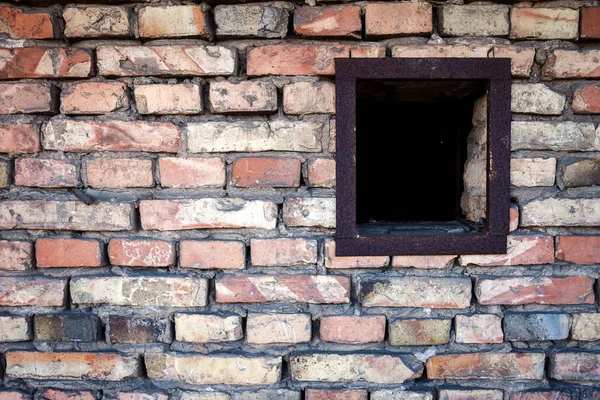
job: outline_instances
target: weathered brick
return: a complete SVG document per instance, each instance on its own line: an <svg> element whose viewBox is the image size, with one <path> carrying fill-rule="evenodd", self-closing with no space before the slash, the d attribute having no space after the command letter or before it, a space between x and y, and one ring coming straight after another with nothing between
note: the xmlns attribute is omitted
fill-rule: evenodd
<svg viewBox="0 0 600 400"><path fill-rule="evenodd" d="M452 354L444 355L435 355L428 360L426 366L428 379L483 379L526 380L540 380L544 378L544 369L545 355L541 353L489 353Z"/></svg>
<svg viewBox="0 0 600 400"><path fill-rule="evenodd" d="M572 40L577 39L579 27L579 10L567 8L514 7L511 12L510 20L511 24L510 37L522 39L541 39L546 40L559 39Z"/></svg>
<svg viewBox="0 0 600 400"><path fill-rule="evenodd" d="M543 76L548 79L589 78L596 78L600 77L600 70L599 66L600 50L593 49L580 51L576 50L557 49L549 57L543 69Z"/></svg>
<svg viewBox="0 0 600 400"><path fill-rule="evenodd" d="M65 22L65 28L64 33L66 37L73 38L90 38L113 37L127 37L132 35L130 11L125 7L111 6L105 6L77 7L69 6L64 10L63 15Z"/></svg>
<svg viewBox="0 0 600 400"><path fill-rule="evenodd" d="M100 320L96 315L84 314L61 314L39 315L34 315L34 339L40 341L56 341L79 342L93 342L99 340L99 332Z"/></svg>
<svg viewBox="0 0 600 400"><path fill-rule="evenodd" d="M591 114L600 113L600 84L590 84L575 90L573 97L572 106L574 113Z"/></svg>
<svg viewBox="0 0 600 400"><path fill-rule="evenodd" d="M385 57L385 47L379 44L372 43L370 44L344 45L332 44L293 44L267 45L254 48L248 52L247 69L248 76L267 75L334 75L334 58L355 58L359 57L376 58Z"/></svg>
<svg viewBox="0 0 600 400"><path fill-rule="evenodd" d="M392 47L392 56L402 58L415 58L426 57L449 58L457 57L476 58L487 58L489 53L495 57L506 58L511 58L511 71L513 76L522 77L529 77L535 56L535 50L531 48L520 47L507 45L459 45L401 45Z"/></svg>
<svg viewBox="0 0 600 400"><path fill-rule="evenodd" d="M0 160L0 188L5 188L9 186L10 180L10 165L8 161Z"/></svg>
<svg viewBox="0 0 600 400"><path fill-rule="evenodd" d="M435 269L451 267L458 256L454 255L440 255L438 256L393 256L391 265L394 267L409 267L421 269Z"/></svg>
<svg viewBox="0 0 600 400"><path fill-rule="evenodd" d="M593 304L595 300L593 288L594 279L584 276L572 276L563 278L541 277L521 277L488 279L478 278L476 282L475 293L481 305L509 305L532 304Z"/></svg>
<svg viewBox="0 0 600 400"><path fill-rule="evenodd" d="M492 343L502 343L504 337L501 323L502 318L492 314L477 314L473 315L457 315L455 318L456 343L475 343L479 344Z"/></svg>
<svg viewBox="0 0 600 400"><path fill-rule="evenodd" d="M578 122L556 122L534 121L513 121L511 125L511 147L513 151L518 150L542 150L565 151L597 151L599 146L595 141L596 135L595 128L593 123Z"/></svg>
<svg viewBox="0 0 600 400"><path fill-rule="evenodd" d="M140 114L158 114L162 115L171 114L196 114L202 112L201 89L198 84L190 83L183 83L181 84L159 84L137 85L134 88L134 93L137 109Z"/></svg>
<svg viewBox="0 0 600 400"><path fill-rule="evenodd" d="M560 179L558 183L559 188L579 187L590 186L600 186L600 159L589 159L573 158L562 161L559 170Z"/></svg>
<svg viewBox="0 0 600 400"><path fill-rule="evenodd" d="M36 256L36 266L39 268L52 268L56 267L60 268L69 267L96 267L105 265L105 261L103 253L103 244L97 240L93 239L53 238L41 238L36 240L35 250Z"/></svg>
<svg viewBox="0 0 600 400"><path fill-rule="evenodd" d="M318 252L317 241L315 240L300 238L285 238L279 238L265 239L253 238L250 243L252 264L253 266L274 267L287 267L300 266L317 263Z"/></svg>
<svg viewBox="0 0 600 400"><path fill-rule="evenodd" d="M432 4L424 2L415 2L413 3L367 3L365 10L365 32L368 37L379 36L402 35L426 35L432 32L433 17L432 12Z"/></svg>
<svg viewBox="0 0 600 400"><path fill-rule="evenodd" d="M234 186L241 187L255 188L276 187L300 187L301 161L295 158L271 157L244 157L235 160L232 169L232 182Z"/></svg>
<svg viewBox="0 0 600 400"><path fill-rule="evenodd" d="M504 333L506 341L533 341L537 342L541 341L558 340L568 339L570 327L570 320L568 314L532 313L506 313L503 320L504 326Z"/></svg>
<svg viewBox="0 0 600 400"><path fill-rule="evenodd" d="M6 6L0 7L0 34L4 34L13 39L50 39L54 38L54 31L53 16L49 12L35 11L32 9L24 9Z"/></svg>
<svg viewBox="0 0 600 400"><path fill-rule="evenodd" d="M293 115L311 114L316 113L335 114L335 84L328 82L295 82L284 86L283 91L283 109L286 114Z"/></svg>
<svg viewBox="0 0 600 400"><path fill-rule="evenodd" d="M305 400L368 400L368 391L361 389L344 390L326 389L305 389Z"/></svg>
<svg viewBox="0 0 600 400"><path fill-rule="evenodd" d="M444 4L438 11L438 16L440 33L445 36L506 36L509 32L509 7L501 4L494 5L490 4L464 5L458 5Z"/></svg>
<svg viewBox="0 0 600 400"><path fill-rule="evenodd" d="M209 158L191 158L169 157L164 157L159 159L160 182L163 188L193 188L216 187L223 187L226 183L226 178L225 163L223 159L217 157Z"/></svg>
<svg viewBox="0 0 600 400"><path fill-rule="evenodd" d="M238 392L236 400L269 400L273 399L282 400L301 400L301 393L300 391L284 389L265 389L261 390L255 391L250 391ZM217 400L222 400L220 399L214 399ZM232 400L228 398L227 400Z"/></svg>
<svg viewBox="0 0 600 400"><path fill-rule="evenodd" d="M525 187L553 186L555 181L557 160L554 158L512 158L510 166L510 178L512 186Z"/></svg>
<svg viewBox="0 0 600 400"><path fill-rule="evenodd" d="M107 45L97 47L98 68L99 74L103 76L143 76L147 75L160 76L202 76L231 75L235 73L237 65L237 54L235 50L220 46L183 45L143 46L121 46Z"/></svg>
<svg viewBox="0 0 600 400"><path fill-rule="evenodd" d="M365 316L325 316L320 319L320 337L322 341L346 344L358 344L378 342L383 342L385 336L386 316Z"/></svg>
<svg viewBox="0 0 600 400"><path fill-rule="evenodd" d="M447 344L450 340L450 332L451 320L447 319L398 319L390 322L390 333L389 338L391 346L409 346L436 345Z"/></svg>
<svg viewBox="0 0 600 400"><path fill-rule="evenodd" d="M216 25L216 33L219 38L248 37L271 38L281 38L286 36L289 17L284 5L275 3L264 3L262 4L245 4L219 5L214 8L214 17Z"/></svg>
<svg viewBox="0 0 600 400"><path fill-rule="evenodd" d="M277 207L275 203L269 201L255 200L245 200L237 198L204 198L191 200L144 200L140 201L140 210L142 227L146 230L158 230L163 231L208 228L242 228L275 229L277 221Z"/></svg>
<svg viewBox="0 0 600 400"><path fill-rule="evenodd" d="M352 5L347 6L313 7L303 7L294 11L294 30L299 35L309 37L346 37L360 39L362 30L361 11L360 7Z"/></svg>
<svg viewBox="0 0 600 400"><path fill-rule="evenodd" d="M600 314L596 313L578 313L573 315L573 320L572 324L571 337L573 340L590 341L600 340Z"/></svg>
<svg viewBox="0 0 600 400"><path fill-rule="evenodd" d="M88 352L55 352L47 353L36 351L8 351L6 355L6 375L11 379L21 378L43 380L79 380L83 379L107 381L120 381L127 378L137 377L139 364L137 355L127 356L112 352L102 352L98 353Z"/></svg>
<svg viewBox="0 0 600 400"><path fill-rule="evenodd" d="M600 198L587 199L551 198L541 200L534 200L522 205L521 225L525 226L595 226L600 224Z"/></svg>
<svg viewBox="0 0 600 400"><path fill-rule="evenodd" d="M181 395L180 400L234 400L229 394L221 392L208 391L196 392L198 391L191 392L187 392L179 391L180 395ZM250 400L254 400L256 399L250 398ZM240 400L243 397L239 397ZM240 396L243 396L241 393Z"/></svg>
<svg viewBox="0 0 600 400"><path fill-rule="evenodd" d="M46 113L55 113L57 104L54 101L55 90L53 86L47 84L33 83L2 83L0 86L0 114L23 114Z"/></svg>
<svg viewBox="0 0 600 400"><path fill-rule="evenodd" d="M53 150L71 152L110 151L121 152L136 151L155 152L176 152L179 147L180 139L179 128L173 124L161 122L129 121L114 121L52 120L44 127L43 145L46 150Z"/></svg>
<svg viewBox="0 0 600 400"><path fill-rule="evenodd" d="M70 290L73 303L82 305L93 304L106 304L120 306L147 307L151 306L162 307L202 307L206 305L207 299L208 284L206 279L181 277L158 277L154 276L142 277L103 276L105 277L82 277L72 278L70 282Z"/></svg>
<svg viewBox="0 0 600 400"><path fill-rule="evenodd" d="M31 396L27 394L17 391L6 391L2 390L4 391L0 391L0 397L4 400L30 400Z"/></svg>
<svg viewBox="0 0 600 400"><path fill-rule="evenodd" d="M300 381L350 383L361 381L378 384L400 384L408 380L419 378L423 373L423 366L413 355L363 354L333 354L316 353L292 355L290 359L291 380Z"/></svg>
<svg viewBox="0 0 600 400"><path fill-rule="evenodd" d="M112 395L105 393L106 399L117 400L168 400L168 395L161 393L154 393L132 392L119 392Z"/></svg>
<svg viewBox="0 0 600 400"><path fill-rule="evenodd" d="M61 95L61 113L69 115L86 115L103 114L118 111L128 110L129 106L129 98L127 94L127 87L125 83L121 82L83 82L81 83L66 85L62 88Z"/></svg>
<svg viewBox="0 0 600 400"><path fill-rule="evenodd" d="M557 237L556 242L556 259L562 261L577 264L587 265L596 264L600 264L600 236L564 236L562 235Z"/></svg>
<svg viewBox="0 0 600 400"><path fill-rule="evenodd" d="M272 82L266 81L251 81L231 82L222 80L210 82L209 97L211 109L213 113L249 113L272 112L277 111L277 88Z"/></svg>
<svg viewBox="0 0 600 400"><path fill-rule="evenodd" d="M181 381L192 384L216 384L239 385L264 385L278 383L281 375L282 362L281 357L248 357L240 355L226 355L222 356L213 354L209 355L165 353L147 353L144 358L149 379L162 380L172 380Z"/></svg>
<svg viewBox="0 0 600 400"><path fill-rule="evenodd" d="M431 392L422 392L399 390L377 390L370 393L370 400L433 400L433 396Z"/></svg>
<svg viewBox="0 0 600 400"><path fill-rule="evenodd" d="M360 302L365 307L416 307L439 308L464 308L469 307L471 299L471 280L467 278L440 278L418 277L397 277L393 278L364 279L360 284Z"/></svg>
<svg viewBox="0 0 600 400"><path fill-rule="evenodd" d="M508 238L508 248L506 254L492 255L472 255L462 256L458 259L463 267L472 264L482 266L498 266L521 265L532 265L553 263L554 259L554 241L552 236L532 235L510 235Z"/></svg>
<svg viewBox="0 0 600 400"><path fill-rule="evenodd" d="M40 130L39 125L33 124L7 124L3 125L0 125L0 153L35 153L40 151Z"/></svg>
<svg viewBox="0 0 600 400"><path fill-rule="evenodd" d="M92 58L90 50L77 48L53 48L31 47L23 47L21 48L0 48L0 79L41 78L86 78L91 75L93 66L92 62Z"/></svg>
<svg viewBox="0 0 600 400"><path fill-rule="evenodd" d="M511 204L510 208L509 217L509 232L512 232L518 229L519 223L519 209L518 205L514 204Z"/></svg>
<svg viewBox="0 0 600 400"><path fill-rule="evenodd" d="M67 390L51 389L39 390L36 397L43 400L96 400L97 394L91 391L79 391Z"/></svg>
<svg viewBox="0 0 600 400"><path fill-rule="evenodd" d="M326 240L325 245L325 267L332 269L342 269L365 268L380 268L389 265L389 257L385 256L365 256L347 257L349 256L337 257L335 254L335 240Z"/></svg>
<svg viewBox="0 0 600 400"><path fill-rule="evenodd" d="M38 187L56 188L65 187L74 187L79 185L78 168L74 163L66 161L53 159L22 158L15 160L14 179L14 183L19 186Z"/></svg>
<svg viewBox="0 0 600 400"><path fill-rule="evenodd" d="M175 332L177 341L197 343L207 343L236 341L243 338L243 333L241 317L236 315L225 316L202 314L175 314Z"/></svg>
<svg viewBox="0 0 600 400"><path fill-rule="evenodd" d="M0 277L0 292L2 295L0 298L0 305L5 306L28 306L51 307L55 306L59 307L64 305L65 297L65 291L67 284L67 280L41 277L33 277L29 278L19 277Z"/></svg>
<svg viewBox="0 0 600 400"><path fill-rule="evenodd" d="M33 250L33 245L31 242L21 241L0 240L0 269L5 270L22 270L22 271L30 269L32 266Z"/></svg>
<svg viewBox="0 0 600 400"><path fill-rule="evenodd" d="M511 94L511 111L515 113L537 114L546 115L560 115L563 111L566 99L564 95L556 92L552 90L544 84L513 84Z"/></svg>
<svg viewBox="0 0 600 400"><path fill-rule="evenodd" d="M311 338L311 318L310 314L276 314L272 313L268 314L258 314L252 313L248 315L246 326L248 343L255 345L280 344L293 344L310 342Z"/></svg>
<svg viewBox="0 0 600 400"><path fill-rule="evenodd" d="M69 201L16 200L12 201L5 201L0 203L0 229L38 229L61 230L92 231L120 231L133 229L132 217L133 213L133 205L128 203L111 203L101 202L87 205L79 201Z"/></svg>
<svg viewBox="0 0 600 400"><path fill-rule="evenodd" d="M335 119L331 119L329 129L330 129L329 134L329 138L328 136L329 142L327 147L327 151L331 153L335 153L336 151L336 121Z"/></svg>
<svg viewBox="0 0 600 400"><path fill-rule="evenodd" d="M138 9L139 33L140 37L147 38L195 37L208 38L211 36L206 8L201 5L188 5L156 6L148 6Z"/></svg>
<svg viewBox="0 0 600 400"><path fill-rule="evenodd" d="M176 256L173 242L154 239L133 239L135 238L125 239L118 238L109 240L108 253L111 265L146 267L165 267L174 265Z"/></svg>
<svg viewBox="0 0 600 400"><path fill-rule="evenodd" d="M596 382L600 381L600 355L593 353L578 353L568 352L566 353L558 353L550 355L549 377L554 380Z"/></svg>
<svg viewBox="0 0 600 400"><path fill-rule="evenodd" d="M271 151L320 152L322 148L320 139L324 124L316 121L301 121L275 120L270 122L256 121L212 122L199 122L186 124L184 130L188 139L188 151L195 153L212 152L248 152Z"/></svg>
<svg viewBox="0 0 600 400"><path fill-rule="evenodd" d="M283 208L283 221L289 227L316 227L335 228L335 198L325 198L315 197L313 198L288 198L284 201Z"/></svg>
<svg viewBox="0 0 600 400"><path fill-rule="evenodd" d="M335 187L336 173L336 164L335 160L326 158L316 158L308 162L307 171L307 184L311 187Z"/></svg>
<svg viewBox="0 0 600 400"><path fill-rule="evenodd" d="M152 173L152 160L148 159L125 159L103 158L97 158L95 159L89 159L85 161L87 176L87 182L90 187L105 188L150 187L154 186L154 181Z"/></svg>
<svg viewBox="0 0 600 400"><path fill-rule="evenodd" d="M482 389L470 390L448 389L440 389L439 400L444 400L503 400L504 394L502 390L486 390Z"/></svg>
<svg viewBox="0 0 600 400"><path fill-rule="evenodd" d="M572 400L571 396L566 393L561 392L557 391L536 391L532 392L524 392L514 393L510 396L510 400Z"/></svg>
<svg viewBox="0 0 600 400"><path fill-rule="evenodd" d="M167 318L152 318L137 316L125 316L111 315L109 318L109 336L111 343L139 344L152 343L171 343L172 337L170 322Z"/></svg>
<svg viewBox="0 0 600 400"><path fill-rule="evenodd" d="M183 268L204 269L245 269L245 246L243 242L237 241L205 240L181 240L179 247L180 256L179 259L179 266Z"/></svg>
<svg viewBox="0 0 600 400"><path fill-rule="evenodd" d="M581 9L581 39L596 39L600 38L600 7L585 7Z"/></svg>
<svg viewBox="0 0 600 400"><path fill-rule="evenodd" d="M349 303L350 287L349 278L342 276L308 275L250 275L248 276L226 276L216 279L216 302L221 303L252 303L275 302L293 302L319 304L338 304Z"/></svg>
<svg viewBox="0 0 600 400"><path fill-rule="evenodd" d="M7 342L14 342L27 341L31 339L31 332L27 318L22 316L0 316L0 342L4 343ZM4 399L3 393L0 393L0 398Z"/></svg>

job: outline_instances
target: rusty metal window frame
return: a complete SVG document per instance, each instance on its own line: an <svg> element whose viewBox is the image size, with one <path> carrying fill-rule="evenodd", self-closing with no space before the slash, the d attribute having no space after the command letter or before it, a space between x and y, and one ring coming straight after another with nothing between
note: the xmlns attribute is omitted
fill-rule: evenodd
<svg viewBox="0 0 600 400"><path fill-rule="evenodd" d="M510 134L511 112L510 106L511 84L510 58L355 58L355 59L335 59L336 81L336 206L336 256L414 255L471 254L506 254L509 226L510 190ZM361 236L357 235L356 210L356 139L355 134L356 112L356 79L392 79L421 80L425 79L482 80L489 82L488 97L486 224L482 230L474 233L451 234L379 235Z"/></svg>

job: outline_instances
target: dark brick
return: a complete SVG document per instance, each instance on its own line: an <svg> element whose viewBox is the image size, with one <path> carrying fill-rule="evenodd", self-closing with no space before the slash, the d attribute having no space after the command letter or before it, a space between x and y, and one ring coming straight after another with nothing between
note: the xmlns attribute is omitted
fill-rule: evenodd
<svg viewBox="0 0 600 400"><path fill-rule="evenodd" d="M61 341L84 342L90 342L97 341L98 339L100 321L98 317L94 315L85 314L71 315L63 314L61 315L35 315L34 320L34 339L41 341Z"/></svg>
<svg viewBox="0 0 600 400"><path fill-rule="evenodd" d="M160 343L172 343L172 332L170 322L165 318L154 318L131 316L110 316L109 321L109 336L112 343L119 343L138 344L159 342Z"/></svg>
<svg viewBox="0 0 600 400"><path fill-rule="evenodd" d="M517 313L513 314L506 314L504 317L504 329L505 339L509 341L535 341L558 340L566 339L569 335L570 325L569 317L565 314L527 313Z"/></svg>

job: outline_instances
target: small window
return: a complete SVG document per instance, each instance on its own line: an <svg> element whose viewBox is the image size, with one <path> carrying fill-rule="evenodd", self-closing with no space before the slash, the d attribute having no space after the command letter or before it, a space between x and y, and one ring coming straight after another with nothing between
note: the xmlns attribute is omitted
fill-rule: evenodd
<svg viewBox="0 0 600 400"><path fill-rule="evenodd" d="M336 59L337 213L336 253L341 256L374 255L492 254L506 253L509 216L510 113L510 59L469 59L417 58L413 59Z"/></svg>

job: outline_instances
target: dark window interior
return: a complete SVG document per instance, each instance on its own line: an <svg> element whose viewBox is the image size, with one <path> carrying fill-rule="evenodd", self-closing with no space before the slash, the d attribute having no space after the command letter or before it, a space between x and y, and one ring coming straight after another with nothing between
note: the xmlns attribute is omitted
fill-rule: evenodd
<svg viewBox="0 0 600 400"><path fill-rule="evenodd" d="M364 233L375 234L394 234L413 233L417 230L426 229L431 234L431 229L454 233L471 230L462 220L460 198L463 188L462 179L466 157L466 139L472 128L472 113L474 101L486 93L486 81L422 80L424 81L359 79L357 83L356 116L356 158L357 228Z"/></svg>

